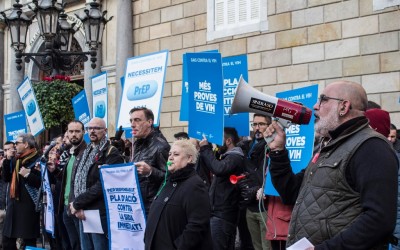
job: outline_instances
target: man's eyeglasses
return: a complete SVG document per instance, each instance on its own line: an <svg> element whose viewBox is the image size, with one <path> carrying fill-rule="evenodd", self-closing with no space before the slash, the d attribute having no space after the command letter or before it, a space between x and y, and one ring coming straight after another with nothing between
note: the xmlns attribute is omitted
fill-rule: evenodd
<svg viewBox="0 0 400 250"><path fill-rule="evenodd" d="M99 131L97 130L106 129L103 127L98 127L94 126L96 127L86 127L85 130L88 131L94 130Z"/></svg>
<svg viewBox="0 0 400 250"><path fill-rule="evenodd" d="M321 94L319 98L319 105L320 105L324 102L325 102L329 100L336 100L341 102L345 101L344 99L336 98L327 96L323 94Z"/></svg>
<svg viewBox="0 0 400 250"><path fill-rule="evenodd" d="M21 143L25 143L22 141L16 141L15 144L17 145Z"/></svg>
<svg viewBox="0 0 400 250"><path fill-rule="evenodd" d="M259 123L252 123L251 126L254 127L258 127L256 126L263 127L268 126L268 124L266 123L261 122Z"/></svg>

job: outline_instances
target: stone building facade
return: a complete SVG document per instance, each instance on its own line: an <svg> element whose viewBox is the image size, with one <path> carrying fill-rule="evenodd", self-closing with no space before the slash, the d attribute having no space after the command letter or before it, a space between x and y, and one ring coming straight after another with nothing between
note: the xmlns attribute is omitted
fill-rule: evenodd
<svg viewBox="0 0 400 250"><path fill-rule="evenodd" d="M114 134L119 100L120 87L119 79L124 73L126 58L167 49L170 51L160 118L161 129L169 141L173 141L173 134L180 131L187 131L187 122L179 122L182 70L182 54L189 52L197 52L218 49L223 57L244 54L248 55L249 84L263 92L273 96L278 92L318 83L320 92L328 83L338 79L346 79L358 82L366 89L369 99L381 105L383 109L389 111L393 123L400 127L400 54L399 50L400 30L400 13L398 0L213 0L102 0L103 8L115 18L107 24L103 39L100 64L96 72L107 71L109 78L109 117L110 134ZM230 28L239 32L231 34L223 29L217 30L218 7L220 3L228 5L233 2L237 7L241 3L255 6L260 9L260 24L258 30L248 29L231 24ZM11 59L7 30L0 24L0 51L4 45L4 63L0 65L4 75L0 74L0 81L4 94L0 91L5 113L9 112L10 87L14 66ZM70 1L69 13L83 9L90 0L85 1ZM84 77L86 81L94 73L85 65ZM4 2L0 0L0 10L7 7Z"/></svg>

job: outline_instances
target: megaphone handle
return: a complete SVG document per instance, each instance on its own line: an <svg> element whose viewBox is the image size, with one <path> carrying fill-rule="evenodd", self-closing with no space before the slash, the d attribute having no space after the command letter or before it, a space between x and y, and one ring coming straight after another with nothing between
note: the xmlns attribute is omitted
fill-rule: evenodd
<svg viewBox="0 0 400 250"><path fill-rule="evenodd" d="M266 140L267 145L273 141L277 134L276 131L270 136L266 137L264 137L265 142Z"/></svg>
<svg viewBox="0 0 400 250"><path fill-rule="evenodd" d="M283 129L288 128L291 124L291 122L287 120L283 119L276 118L272 118L277 121L278 125ZM264 137L264 139L268 145L270 143L273 141L277 134L276 131L270 136L266 137Z"/></svg>

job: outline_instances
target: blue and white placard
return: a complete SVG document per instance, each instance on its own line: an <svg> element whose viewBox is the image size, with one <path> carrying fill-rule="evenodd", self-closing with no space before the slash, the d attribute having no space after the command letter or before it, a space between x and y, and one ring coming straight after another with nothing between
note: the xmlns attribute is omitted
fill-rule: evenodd
<svg viewBox="0 0 400 250"><path fill-rule="evenodd" d="M27 76L19 86L18 86L17 90L21 99L25 112L28 122L30 130L33 136L35 136L42 132L45 128L38 104L30 80Z"/></svg>
<svg viewBox="0 0 400 250"><path fill-rule="evenodd" d="M75 119L81 121L85 126L90 120L90 112L88 103L86 95L85 90L81 90L76 96L72 98L72 104L74 112L75 118Z"/></svg>
<svg viewBox="0 0 400 250"><path fill-rule="evenodd" d="M222 145L223 141L223 122L224 118L223 101L223 84L221 53L187 53L186 56L189 85L189 127L188 132L189 136L200 140L206 137L209 142Z"/></svg>
<svg viewBox="0 0 400 250"><path fill-rule="evenodd" d="M119 164L104 166L100 169L104 198L106 204L109 236L109 249L119 249L140 250L144 249L144 235L146 223L143 204L141 196L137 171L133 163L128 163L126 164Z"/></svg>
<svg viewBox="0 0 400 250"><path fill-rule="evenodd" d="M248 136L250 131L249 124L249 113L229 114L239 81L241 75L247 83L248 78L247 59L247 55L241 55L235 56L222 58L223 73L224 79L224 127L232 127L236 128L239 136Z"/></svg>
<svg viewBox="0 0 400 250"><path fill-rule="evenodd" d="M93 112L93 117L97 117L103 119L105 122L107 128L108 126L108 91L107 76L107 72L105 72L94 76L93 76L91 80L92 84L92 92L93 98L92 96L93 104L92 108Z"/></svg>
<svg viewBox="0 0 400 250"><path fill-rule="evenodd" d="M179 120L182 121L188 121L189 117L189 110L188 106L189 100L189 86L187 70L186 58L186 54L183 54L182 77L182 82L181 101L180 112L180 116ZM208 50L210 51L199 52L202 53L218 53L218 50Z"/></svg>
<svg viewBox="0 0 400 250"><path fill-rule="evenodd" d="M44 222L45 224L45 228L48 233L54 237L54 204L53 199L52 192L49 180L47 167L45 163L41 162L40 164L41 168L41 175L43 180L42 185L42 189L46 194L46 205L44 210L45 214L45 218Z"/></svg>
<svg viewBox="0 0 400 250"><path fill-rule="evenodd" d="M6 132L7 141L16 141L17 138L19 134L23 133L27 133L27 128L25 112L23 111L19 111L14 113L4 115L4 117Z"/></svg>
<svg viewBox="0 0 400 250"><path fill-rule="evenodd" d="M75 119L80 121L84 124L84 128L89 123L91 119L90 112L85 90L81 90L76 96L72 98L72 104L74 112ZM84 140L89 144L90 140L88 133L84 133Z"/></svg>
<svg viewBox="0 0 400 250"><path fill-rule="evenodd" d="M154 114L154 125L159 126L160 109L163 93L164 82L166 71L168 55L168 51L164 50L159 52L131 58L127 60L125 75L120 107L116 128L121 126L125 129L131 127L129 113L132 108L139 107L145 107L151 109Z"/></svg>
<svg viewBox="0 0 400 250"><path fill-rule="evenodd" d="M314 116L312 115L310 123L306 125L302 125L294 124L286 129L286 148L289 152L289 157L291 162L291 166L294 173L298 173L308 165L312 155L314 143ZM288 91L277 93L276 97L289 101L301 103L312 110L313 105L317 102L318 96L318 85L314 85L305 87ZM274 187L273 187L270 175L267 174L264 192L269 195L280 196Z"/></svg>

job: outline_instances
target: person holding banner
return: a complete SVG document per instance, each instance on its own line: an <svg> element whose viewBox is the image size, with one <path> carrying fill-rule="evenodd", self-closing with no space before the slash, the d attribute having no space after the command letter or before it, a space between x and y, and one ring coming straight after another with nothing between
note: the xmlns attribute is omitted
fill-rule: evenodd
<svg viewBox="0 0 400 250"><path fill-rule="evenodd" d="M206 138L200 141L200 157L204 162L205 166L214 174L209 192L210 202L212 208L210 221L213 240L213 246L214 250L230 250L234 248L235 236L239 213L239 207L240 191L235 185L230 182L230 175L241 175L244 171L244 155L242 149L236 145L239 141L238 133L235 128L229 127L224 127L224 141L223 146L219 148L220 157L218 160L215 156L211 146Z"/></svg>
<svg viewBox="0 0 400 250"><path fill-rule="evenodd" d="M105 164L110 165L124 162L117 148L111 145L110 141L106 138L107 130L104 120L99 118L95 117L88 124L86 128L89 134L91 143L86 148L73 174L74 180L71 184L71 192L74 192L74 200L70 204L71 213L75 215L80 221L79 226L81 245L81 249L92 249L99 250L108 249L108 244L106 212L105 204L100 177L99 168ZM86 219L84 210L98 210L99 212L103 234L97 233L84 233L82 221Z"/></svg>
<svg viewBox="0 0 400 250"><path fill-rule="evenodd" d="M137 173L138 171L141 192L146 214L148 214L150 206L165 176L165 168L169 152L170 146L161 132L153 126L154 122L154 115L152 110L143 107L138 108L134 108L130 110L130 119L132 130L132 134L135 139L132 146L131 158L131 162L133 162L137 168Z"/></svg>
<svg viewBox="0 0 400 250"><path fill-rule="evenodd" d="M16 238L22 238L25 246L36 246L36 239L40 237L40 209L36 206L38 202L39 189L41 185L41 175L40 170L35 169L36 164L40 158L36 146L35 138L30 134L20 134L15 142L16 146L16 158L8 157L3 162L3 167L2 176L4 181L10 183L9 193L10 197L7 207L7 211L4 224L3 233L3 249L9 249L16 250Z"/></svg>
<svg viewBox="0 0 400 250"><path fill-rule="evenodd" d="M274 186L279 193L284 203L294 205L287 241L287 248L305 237L311 242L315 249L387 249L387 245L391 238L396 221L398 181L397 183L398 162L396 155L386 138L369 127L365 112L367 108L367 95L361 84L347 81L338 81L328 85L323 91L318 101L313 107L315 114L315 131L322 136L324 141L309 163L307 167L298 174L294 174L291 168L288 152L285 148L286 136L285 131L274 121L267 129L263 136L268 137L276 133L273 141L269 143L270 151L270 172Z"/></svg>
<svg viewBox="0 0 400 250"><path fill-rule="evenodd" d="M146 226L145 237L145 250L154 250L177 249L208 250L212 249L212 243L210 229L210 203L208 195L208 189L196 172L195 166L198 156L198 152L194 145L188 140L179 140L174 142L169 153L168 161L168 168L165 180L160 189L151 206Z"/></svg>

